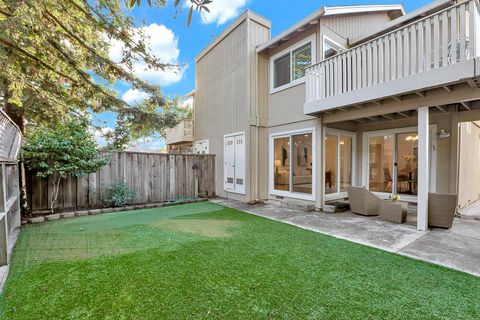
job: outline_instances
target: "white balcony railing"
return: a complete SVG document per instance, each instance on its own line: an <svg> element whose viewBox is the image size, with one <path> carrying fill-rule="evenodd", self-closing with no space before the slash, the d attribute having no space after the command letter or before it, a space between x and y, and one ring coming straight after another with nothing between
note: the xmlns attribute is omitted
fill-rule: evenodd
<svg viewBox="0 0 480 320"><path fill-rule="evenodd" d="M167 145L180 143L187 142L191 142L194 140L193 127L193 120L184 120L174 127L166 130L166 141Z"/></svg>
<svg viewBox="0 0 480 320"><path fill-rule="evenodd" d="M480 55L480 13L478 0L474 0L457 4L411 23L309 67L306 72L306 107L310 103L321 100L385 83L390 81L423 73L449 65L464 62Z"/></svg>

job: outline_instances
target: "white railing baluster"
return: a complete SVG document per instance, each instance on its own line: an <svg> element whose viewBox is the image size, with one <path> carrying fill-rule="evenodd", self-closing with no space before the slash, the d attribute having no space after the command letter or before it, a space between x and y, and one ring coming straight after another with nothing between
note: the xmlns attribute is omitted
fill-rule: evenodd
<svg viewBox="0 0 480 320"><path fill-rule="evenodd" d="M466 54L465 50L466 46L466 11L465 4L460 5L459 26L459 44L460 42L459 49L459 58L460 62L464 62L466 58Z"/></svg>
<svg viewBox="0 0 480 320"><path fill-rule="evenodd" d="M471 59L480 55L480 15L479 0L470 0L466 2L459 3L380 36L323 61L309 67L306 72L306 101L311 102L369 87L397 79L421 73Z"/></svg>
<svg viewBox="0 0 480 320"><path fill-rule="evenodd" d="M442 67L447 65L448 53L448 43L449 45L448 36L449 31L448 12L444 11L441 18L442 32L441 54Z"/></svg>
<svg viewBox="0 0 480 320"><path fill-rule="evenodd" d="M439 67L440 59L441 44L440 43L440 32L439 15L435 15L433 19L433 66L435 69Z"/></svg>
<svg viewBox="0 0 480 320"><path fill-rule="evenodd" d="M417 55L418 67L418 73L420 73L424 71L425 61L424 57L425 53L424 31L424 24L422 21L418 26L418 51Z"/></svg>
<svg viewBox="0 0 480 320"><path fill-rule="evenodd" d="M409 28L410 38L410 49L411 47L410 56L411 66L410 70L410 74L413 75L417 73L418 59L417 53L417 49L418 45L417 44L417 30L416 25L414 25Z"/></svg>
<svg viewBox="0 0 480 320"><path fill-rule="evenodd" d="M379 60L378 66L379 64L378 71L378 83L382 83L385 81L384 60L385 55L384 48L384 44L383 39L379 39L378 42L379 47L378 52L378 62Z"/></svg>
<svg viewBox="0 0 480 320"><path fill-rule="evenodd" d="M408 76L410 74L409 69L410 71L409 51L410 51L409 44L410 46L408 29L404 29L402 32L402 42L403 50L402 54L403 58L403 71L402 75L404 76Z"/></svg>
<svg viewBox="0 0 480 320"><path fill-rule="evenodd" d="M457 12L457 7L455 7L451 9L451 32L449 46L449 51L450 59L449 63L454 65L457 61L457 51L456 49L457 45L458 33Z"/></svg>
<svg viewBox="0 0 480 320"><path fill-rule="evenodd" d="M431 62L432 54L432 32L431 23L432 25L431 19L427 19L425 22L425 70L428 71L432 68L431 67L432 61Z"/></svg>

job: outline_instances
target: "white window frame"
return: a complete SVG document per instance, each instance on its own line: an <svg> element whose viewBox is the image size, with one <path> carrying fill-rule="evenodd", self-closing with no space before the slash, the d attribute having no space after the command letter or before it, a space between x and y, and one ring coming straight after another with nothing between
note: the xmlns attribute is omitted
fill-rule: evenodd
<svg viewBox="0 0 480 320"><path fill-rule="evenodd" d="M356 133L348 131L330 128L326 128L323 131L323 147L322 154L323 160L322 171L324 176L322 180L325 185L325 142L327 135L333 135L338 137L341 136L346 136L352 138L351 163L351 178L350 185L354 187L356 179L357 139ZM327 201L342 199L348 197L348 191L325 194L325 187L323 189L324 195L324 199ZM338 148L339 141L337 141L337 190L340 185L340 160L340 148Z"/></svg>
<svg viewBox="0 0 480 320"><path fill-rule="evenodd" d="M316 128L314 127L309 128L273 133L269 135L269 181L269 195L279 196L304 200L316 201L316 163L317 159L316 150ZM307 134L312 133L312 193L308 194L304 193L279 190L274 189L274 139L278 138L289 137L289 138L294 135ZM292 180L292 173L291 169L290 170L290 183ZM293 159L290 151L290 162L292 158ZM290 164L290 168L292 167Z"/></svg>
<svg viewBox="0 0 480 320"><path fill-rule="evenodd" d="M339 54L348 50L346 48L326 35L322 35L322 50L321 54L322 58L322 61L325 60L325 43L328 42L332 43L332 44L340 50L344 50L343 51L338 53Z"/></svg>
<svg viewBox="0 0 480 320"><path fill-rule="evenodd" d="M270 67L270 94L272 94L286 89L300 84L305 82L305 76L298 79L292 81L292 53L297 49L311 42L311 49L312 53L311 60L311 65L316 64L316 42L315 35L312 35L298 42L291 46L272 56L269 63ZM276 88L274 86L275 81L274 76L274 61L279 58L287 54L288 52L290 55L290 82Z"/></svg>
<svg viewBox="0 0 480 320"><path fill-rule="evenodd" d="M244 189L245 190L241 191L235 189L227 188L225 180L224 183L224 191L231 193L234 193L244 195L246 194L247 182L247 153L246 132L244 131L240 131L242 132L237 132L233 133L225 134L223 139L224 147L225 148L225 142L226 138L239 136L243 136L244 141L244 145L245 151L244 150L245 160L244 185ZM225 162L224 164L224 180L226 175ZM236 175L234 178L234 182L235 184ZM224 155L225 153L225 149L224 150Z"/></svg>
<svg viewBox="0 0 480 320"><path fill-rule="evenodd" d="M369 146L368 139L373 136L404 133L414 132L418 132L418 127L414 126L415 127L396 128L374 131L363 132L362 137L363 142L362 159L362 183L365 188L369 189ZM432 150L429 156L430 164L430 168L429 177L430 175L429 188L429 192L436 192L437 158L437 124L430 124L429 129L430 136L429 147L429 151ZM406 201L414 203L417 203L418 197L415 195L404 195L400 195L401 201ZM391 194L387 192L377 192L373 191L374 194L385 199ZM392 176L396 174L396 171L392 171ZM398 150L393 150L395 154Z"/></svg>

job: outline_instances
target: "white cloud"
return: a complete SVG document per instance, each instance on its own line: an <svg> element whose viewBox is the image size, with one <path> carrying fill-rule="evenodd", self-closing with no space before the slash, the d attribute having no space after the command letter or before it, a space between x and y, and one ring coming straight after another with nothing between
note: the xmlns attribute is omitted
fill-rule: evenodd
<svg viewBox="0 0 480 320"><path fill-rule="evenodd" d="M202 11L201 16L202 23L206 24L215 23L219 26L225 23L239 14L241 9L247 4L247 0L217 0L207 5L210 12ZM191 4L190 0L186 0L187 5Z"/></svg>
<svg viewBox="0 0 480 320"><path fill-rule="evenodd" d="M143 101L144 99L148 98L149 95L146 93L137 89L130 89L123 93L122 98L126 103L130 104L139 103Z"/></svg>
<svg viewBox="0 0 480 320"><path fill-rule="evenodd" d="M182 102L181 106L184 108L189 109L193 109L193 97L190 96L190 97L185 98Z"/></svg>
<svg viewBox="0 0 480 320"><path fill-rule="evenodd" d="M158 135L151 135L153 136L138 139L130 143L129 148L127 148L127 150L132 151L164 151L166 145L165 144L165 139L161 137Z"/></svg>
<svg viewBox="0 0 480 320"><path fill-rule="evenodd" d="M113 128L109 127L95 128L97 127L91 127L90 131L91 130L99 146L103 147L104 146L108 143L107 142L105 139L105 134L109 133L113 131Z"/></svg>
<svg viewBox="0 0 480 320"><path fill-rule="evenodd" d="M147 37L150 50L155 57L163 63L178 65L180 64L179 59L180 51L178 47L178 38L170 28L169 30L166 26L153 23L147 26L142 27L140 31ZM166 86L179 81L182 79L185 68L170 68L164 71L151 69L142 61L138 61L133 66L133 70L137 76L142 79L161 86ZM110 58L116 62L120 62L122 58L123 43L116 40L110 40L111 46L109 53ZM138 38L138 35L133 37L133 39Z"/></svg>

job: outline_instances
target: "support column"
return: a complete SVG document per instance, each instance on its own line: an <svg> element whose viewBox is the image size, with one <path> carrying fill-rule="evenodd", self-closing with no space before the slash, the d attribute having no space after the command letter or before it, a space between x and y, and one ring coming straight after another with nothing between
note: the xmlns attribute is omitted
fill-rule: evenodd
<svg viewBox="0 0 480 320"><path fill-rule="evenodd" d="M323 209L324 203L324 149L323 130L323 126L321 116L318 119L318 123L316 133L315 142L316 140L315 146L316 150L314 150L315 154L316 163L315 164L315 175L313 178L316 182L316 188L315 192L316 196L316 201L315 206L317 210Z"/></svg>
<svg viewBox="0 0 480 320"><path fill-rule="evenodd" d="M429 181L429 107L420 107L418 110L418 177L418 192L417 215L417 229L423 231L428 230L428 203Z"/></svg>

